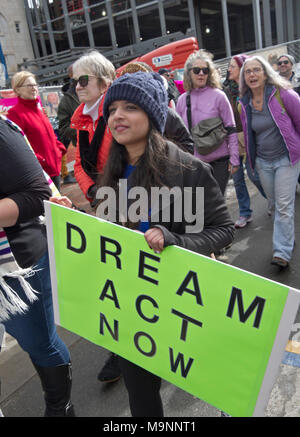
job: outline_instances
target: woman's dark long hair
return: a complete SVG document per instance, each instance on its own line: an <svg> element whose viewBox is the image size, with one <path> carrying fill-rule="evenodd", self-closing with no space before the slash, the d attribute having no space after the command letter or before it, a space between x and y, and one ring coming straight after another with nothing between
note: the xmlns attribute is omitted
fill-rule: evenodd
<svg viewBox="0 0 300 437"><path fill-rule="evenodd" d="M169 173L171 163L168 157L167 140L160 135L151 122L147 140L147 143L144 154L140 157L135 165L135 169L131 181L133 186L144 187L149 194L151 187L160 187L164 185L163 178L167 168ZM111 187L115 190L118 206L118 188L119 180L124 178L124 173L125 169L128 164L128 154L126 148L113 138L108 159L105 166L103 174L99 176L97 183L98 187ZM132 228L137 228L139 224L134 224L126 223L125 226ZM117 217L117 223L121 222Z"/></svg>
<svg viewBox="0 0 300 437"><path fill-rule="evenodd" d="M164 173L168 158L166 141L153 126L150 122L150 127L147 140L147 143L144 154L140 157L135 165L136 168L134 174L134 185L144 187L148 191L153 186L162 186L162 182L161 177ZM114 189L118 187L119 178L120 179L124 178L124 171L128 163L128 154L126 148L114 139L113 138L110 150L109 156L102 175L99 177L98 182L99 187L104 186L112 187Z"/></svg>

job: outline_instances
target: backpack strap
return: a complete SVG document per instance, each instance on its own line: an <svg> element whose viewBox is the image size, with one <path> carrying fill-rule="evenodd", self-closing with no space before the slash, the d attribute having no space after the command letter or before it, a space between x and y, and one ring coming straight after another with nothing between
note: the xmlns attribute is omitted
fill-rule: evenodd
<svg viewBox="0 0 300 437"><path fill-rule="evenodd" d="M238 101L237 108L239 115L241 115L242 109L241 103L239 102Z"/></svg>
<svg viewBox="0 0 300 437"><path fill-rule="evenodd" d="M191 103L190 92L188 92L186 96L186 101L187 113L187 117L189 129L190 132L192 128L191 108Z"/></svg>
<svg viewBox="0 0 300 437"><path fill-rule="evenodd" d="M287 111L285 107L281 97L279 88L277 88L275 93L274 95L278 101L280 105L284 111L285 112L287 113Z"/></svg>
<svg viewBox="0 0 300 437"><path fill-rule="evenodd" d="M287 111L285 107L281 97L279 88L277 88L275 93L274 95L275 97L278 101L283 110L287 113ZM238 111L241 116L242 109L240 101L237 106Z"/></svg>

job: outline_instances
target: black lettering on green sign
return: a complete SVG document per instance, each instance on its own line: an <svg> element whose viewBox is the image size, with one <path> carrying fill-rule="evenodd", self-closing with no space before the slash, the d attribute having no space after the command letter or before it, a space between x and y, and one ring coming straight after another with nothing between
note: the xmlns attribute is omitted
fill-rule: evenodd
<svg viewBox="0 0 300 437"><path fill-rule="evenodd" d="M226 316L232 318L233 313L236 300L238 305L239 318L242 323L246 323L245 322L256 308L256 313L253 325L253 327L258 328L260 324L264 307L266 300L263 298L256 296L255 298L245 313L242 294L242 290L232 286L232 290L228 308Z"/></svg>
<svg viewBox="0 0 300 437"><path fill-rule="evenodd" d="M181 353L178 354L174 363L174 360L173 349L169 348L170 361L171 369L172 372L176 373L177 369L180 363L181 371L181 376L185 378L188 374L191 368L192 364L194 360L193 358L189 358L187 365L185 365L184 360L184 355Z"/></svg>
<svg viewBox="0 0 300 437"><path fill-rule="evenodd" d="M188 322L190 322L200 327L202 327L202 322L199 321L176 310L172 308L171 312L175 315L176 315L182 318L182 325L180 339L184 341L186 341L186 337L187 333Z"/></svg>
<svg viewBox="0 0 300 437"><path fill-rule="evenodd" d="M102 291L99 298L100 300L104 301L105 298L111 299L114 303L116 308L120 309L116 291L114 286L113 281L112 281L108 279L106 282ZM111 295L107 293L110 289L111 291Z"/></svg>
<svg viewBox="0 0 300 437"><path fill-rule="evenodd" d="M183 293L186 292L196 297L197 304L203 306L203 304L201 296L200 289L198 281L197 273L193 271L189 271L179 288L176 293L177 294L182 296ZM193 289L188 288L187 286L192 279L193 285Z"/></svg>
<svg viewBox="0 0 300 437"><path fill-rule="evenodd" d="M145 316L141 309L141 304L143 300L147 300L150 301L155 308L159 308L157 303L152 297L145 295L141 295L137 297L136 302L136 309L140 317L146 321L150 323L156 323L159 319L160 318L156 315L155 314L152 318L148 318L147 316Z"/></svg>
<svg viewBox="0 0 300 437"><path fill-rule="evenodd" d="M160 258L156 256L150 254L140 250L138 278L139 276L140 278L148 281L155 284L156 285L158 285L158 280L155 279L151 277L145 275L144 272L145 269L150 270L156 273L159 272L157 268L145 263L145 258L148 258L157 262L160 262Z"/></svg>
<svg viewBox="0 0 300 437"><path fill-rule="evenodd" d="M82 230L78 227L77 226L67 222L66 224L67 228L67 249L68 249L77 253L82 253L85 251L86 247L86 239L84 234ZM80 245L76 248L72 243L72 232L76 232L80 237L81 241L80 240Z"/></svg>
<svg viewBox="0 0 300 437"><path fill-rule="evenodd" d="M134 337L134 343L138 351L144 355L148 357L151 357L155 355L156 351L156 346L155 342L152 337L148 334L140 331L141 332L137 332ZM141 336L148 338L151 344L151 350L148 352L142 350L139 344L139 340Z"/></svg>
<svg viewBox="0 0 300 437"><path fill-rule="evenodd" d="M119 254L120 256L122 250L121 246L118 242L118 241L111 239L110 238L101 236L100 239L100 244L101 262L107 263L106 262L106 254L112 255L116 260L116 265L118 269L121 269L121 261L119 257ZM115 246L115 250L114 252L110 250L107 249L106 246L107 243L113 244Z"/></svg>
<svg viewBox="0 0 300 437"><path fill-rule="evenodd" d="M114 340L118 341L119 339L119 324L118 320L114 320L114 325L113 329L112 329L107 320L105 315L102 313L100 313L100 334L103 335L104 335L104 323L107 328L110 334Z"/></svg>

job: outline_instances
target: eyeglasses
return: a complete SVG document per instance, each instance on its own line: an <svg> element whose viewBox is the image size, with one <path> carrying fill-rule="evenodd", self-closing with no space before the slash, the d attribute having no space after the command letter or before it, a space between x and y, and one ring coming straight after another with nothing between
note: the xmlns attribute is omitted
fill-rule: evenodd
<svg viewBox="0 0 300 437"><path fill-rule="evenodd" d="M81 87L86 87L88 84L90 76L91 77L97 77L93 75L83 75L76 79L72 79L72 82L76 87L78 83L79 83Z"/></svg>
<svg viewBox="0 0 300 437"><path fill-rule="evenodd" d="M283 60L285 61L278 61L277 65L278 63L278 67L279 66L283 64L288 65L289 61L287 60Z"/></svg>
<svg viewBox="0 0 300 437"><path fill-rule="evenodd" d="M20 89L22 87L31 88L32 89L38 87L38 84L28 84L20 86Z"/></svg>
<svg viewBox="0 0 300 437"><path fill-rule="evenodd" d="M204 75L208 75L209 73L209 68L207 67L202 68L198 67L194 67L189 70L193 72L193 73L197 75L202 71Z"/></svg>
<svg viewBox="0 0 300 437"><path fill-rule="evenodd" d="M264 70L260 67L254 67L252 70L250 69L245 70L244 74L248 76L252 73L257 74L261 72L262 71Z"/></svg>

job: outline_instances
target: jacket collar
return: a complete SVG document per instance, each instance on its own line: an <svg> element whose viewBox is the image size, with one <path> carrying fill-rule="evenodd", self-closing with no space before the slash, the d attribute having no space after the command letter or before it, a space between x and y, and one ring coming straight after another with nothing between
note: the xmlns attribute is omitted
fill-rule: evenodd
<svg viewBox="0 0 300 437"><path fill-rule="evenodd" d="M92 118L88 115L84 115L83 111L85 104L81 103L75 111L71 119L71 127L77 129L85 128L87 124L92 123ZM103 107L104 99L105 95L104 95L100 102L98 110L98 116L97 121L103 114Z"/></svg>
<svg viewBox="0 0 300 437"><path fill-rule="evenodd" d="M35 108L37 107L39 103L39 99L38 98L31 100L33 99L24 99L20 97L18 97L18 102L26 106L31 108Z"/></svg>
<svg viewBox="0 0 300 437"><path fill-rule="evenodd" d="M265 99L268 101L271 96L272 95L276 92L276 88L274 85L268 84L265 87L264 95L265 93ZM245 106L249 104L251 98L251 94L250 90L248 90L241 100L242 102Z"/></svg>

